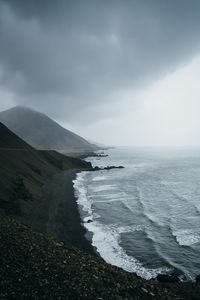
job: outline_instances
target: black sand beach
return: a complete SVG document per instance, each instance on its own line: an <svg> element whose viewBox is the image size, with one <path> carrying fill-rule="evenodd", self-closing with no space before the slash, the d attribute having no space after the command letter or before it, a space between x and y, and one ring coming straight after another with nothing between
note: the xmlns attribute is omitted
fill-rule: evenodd
<svg viewBox="0 0 200 300"><path fill-rule="evenodd" d="M27 220L31 226L35 229L40 231L49 233L53 235L59 240L63 242L69 246L75 247L80 250L89 252L94 255L95 253L93 248L90 243L85 237L86 232L85 228L81 224L81 220L77 205L73 187L73 181L76 177L77 170L68 170L57 174L50 179L47 184L44 185L42 189L42 197L39 205L37 204L33 210L31 219Z"/></svg>

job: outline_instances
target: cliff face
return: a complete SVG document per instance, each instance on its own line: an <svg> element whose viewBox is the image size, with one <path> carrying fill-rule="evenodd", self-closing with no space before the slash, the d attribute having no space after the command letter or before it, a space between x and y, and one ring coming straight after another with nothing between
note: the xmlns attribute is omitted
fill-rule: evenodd
<svg viewBox="0 0 200 300"><path fill-rule="evenodd" d="M0 112L0 121L16 134L23 139L28 143L34 147L41 150L56 150L68 152L72 152L76 150L89 151L93 151L98 149L98 147L83 138L72 132L64 128L44 114L38 112L31 109L19 106L2 112Z"/></svg>
<svg viewBox="0 0 200 300"><path fill-rule="evenodd" d="M49 179L52 176L60 171L70 169L82 169L90 167L90 164L78 159L67 157L54 151L40 151L36 150L10 131L7 127L0 123L0 213L8 215L22 215L30 213L35 202L38 201L41 196L41 188Z"/></svg>

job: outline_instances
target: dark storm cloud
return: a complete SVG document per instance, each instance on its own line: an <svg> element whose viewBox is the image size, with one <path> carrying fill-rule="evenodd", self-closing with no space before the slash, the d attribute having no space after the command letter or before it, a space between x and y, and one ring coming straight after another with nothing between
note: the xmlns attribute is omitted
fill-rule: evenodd
<svg viewBox="0 0 200 300"><path fill-rule="evenodd" d="M79 110L92 108L93 115L101 117L101 113L95 107L102 103L115 100L111 95L119 90L130 88L136 89L145 85L173 70L179 65L187 61L194 55L199 53L200 39L200 0L168 0L106 1L86 0L82 1L20 0L0 0L0 74L1 86L13 91L17 103L30 105L36 108L40 108L58 118L66 116L69 118Z"/></svg>

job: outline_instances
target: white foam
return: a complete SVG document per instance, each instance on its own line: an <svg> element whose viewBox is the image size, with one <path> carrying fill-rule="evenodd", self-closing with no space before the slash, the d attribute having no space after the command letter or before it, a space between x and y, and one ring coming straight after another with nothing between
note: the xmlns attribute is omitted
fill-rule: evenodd
<svg viewBox="0 0 200 300"><path fill-rule="evenodd" d="M85 226L89 231L93 232L92 245L96 247L102 258L107 262L113 265L120 267L129 272L133 272L142 277L146 279L155 278L159 274L169 272L169 269L167 268L148 269L143 266L141 262L134 258L126 254L122 247L120 245L120 233L137 231L145 229L142 225L134 226L126 226L118 228L116 226L99 224L98 220L90 223L85 224Z"/></svg>
<svg viewBox="0 0 200 300"><path fill-rule="evenodd" d="M126 195L124 192L113 192L111 193L107 194L109 193L104 194L106 193L102 193L100 194L101 198L104 198L106 203L107 199L108 201L114 199L122 200L123 199L127 196ZM98 198L99 195L94 193L93 195L92 193L92 197L95 197L95 199Z"/></svg>
<svg viewBox="0 0 200 300"><path fill-rule="evenodd" d="M135 225L131 226L122 226L117 228L118 233L125 233L137 231L143 231L145 230L145 226L143 225Z"/></svg>
<svg viewBox="0 0 200 300"><path fill-rule="evenodd" d="M78 172L76 180L73 180L74 187L75 191L75 194L77 198L77 203L82 206L82 210L90 215L92 215L92 204L88 197L87 196L87 190L85 186L84 185L84 181L85 177L88 172L86 171L80 173L79 174Z"/></svg>
<svg viewBox="0 0 200 300"><path fill-rule="evenodd" d="M87 189L84 184L85 176L89 173L85 171L78 174L76 180L74 180L74 185L76 196L78 197L77 202L87 214L84 218L84 225L88 231L93 233L92 241L92 245L96 247L102 258L107 262L113 265L120 267L129 272L133 272L142 277L146 279L155 278L157 274L164 273L170 270L166 268L148 269L143 266L142 263L133 257L126 254L126 253L120 245L120 235L121 233L138 231L146 229L142 225L134 226L126 226L118 227L115 225L104 225L98 222L99 215L93 214L92 207L92 198L87 196Z"/></svg>
<svg viewBox="0 0 200 300"><path fill-rule="evenodd" d="M94 187L91 188L94 193L95 191L95 193L104 191L115 190L116 188L116 186L112 185L103 185Z"/></svg>
<svg viewBox="0 0 200 300"><path fill-rule="evenodd" d="M105 176L97 176L92 179L94 181L102 181L107 179L107 177Z"/></svg>
<svg viewBox="0 0 200 300"><path fill-rule="evenodd" d="M192 245L200 242L200 231L195 231L191 229L182 229L184 230L173 231L173 235L175 236L178 243L183 246L190 246Z"/></svg>
<svg viewBox="0 0 200 300"><path fill-rule="evenodd" d="M114 198L113 200L113 198L109 200L105 199L107 200L99 200L95 202L98 203L106 203L117 202L121 202L121 199L115 198L117 199Z"/></svg>

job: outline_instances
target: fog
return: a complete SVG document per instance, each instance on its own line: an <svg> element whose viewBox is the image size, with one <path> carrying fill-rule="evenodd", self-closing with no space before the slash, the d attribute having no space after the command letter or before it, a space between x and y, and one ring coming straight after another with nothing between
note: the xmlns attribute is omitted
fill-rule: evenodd
<svg viewBox="0 0 200 300"><path fill-rule="evenodd" d="M200 70L200 57L196 57L188 64L174 72L166 76L162 80L158 81L151 86L135 94L134 90L120 96L122 99L118 108L123 113L111 118L107 117L90 125L80 126L71 126L71 129L75 130L93 140L101 141L106 144L137 146L200 146L200 90L199 86ZM70 124L62 122L64 126L70 127ZM124 108L125 103L126 109Z"/></svg>

